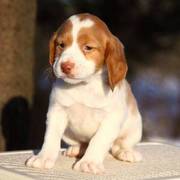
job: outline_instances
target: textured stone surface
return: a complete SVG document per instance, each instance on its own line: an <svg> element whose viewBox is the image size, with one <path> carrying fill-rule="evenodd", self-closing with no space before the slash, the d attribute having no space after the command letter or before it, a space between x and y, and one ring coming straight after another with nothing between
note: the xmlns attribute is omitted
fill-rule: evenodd
<svg viewBox="0 0 180 180"><path fill-rule="evenodd" d="M72 167L76 160L75 158L64 157L60 155L56 163L55 167L49 170L45 169L28 168L24 165L27 158L29 158L32 154L32 152L23 151L7 153L0 153L0 171L2 179L7 179L8 175L11 179L15 179L14 177L19 180L21 179L26 180L26 179L51 180L58 180L62 179L71 180L130 180L149 180L176 179L180 179L180 148L166 144L154 143L140 143L136 148L143 156L143 161L135 163L130 163L117 160L109 156L105 159L104 164L106 169L105 174L99 175L95 175L86 173L82 173L72 170Z"/></svg>

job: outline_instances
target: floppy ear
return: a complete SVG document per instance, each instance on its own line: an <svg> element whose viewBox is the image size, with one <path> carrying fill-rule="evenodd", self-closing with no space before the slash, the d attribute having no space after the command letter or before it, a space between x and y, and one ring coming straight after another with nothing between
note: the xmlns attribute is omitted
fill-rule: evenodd
<svg viewBox="0 0 180 180"><path fill-rule="evenodd" d="M51 38L49 44L49 61L50 65L53 65L55 57L55 52L56 54L55 50L56 52L56 41L55 43L57 36L57 32L55 32Z"/></svg>
<svg viewBox="0 0 180 180"><path fill-rule="evenodd" d="M109 84L112 90L113 90L117 83L121 81L121 80L125 78L127 71L127 66L124 52L124 48L122 44L119 40L119 39L114 36L113 36L109 39L111 40L107 43L105 57L105 63L107 67L108 74L108 78Z"/></svg>

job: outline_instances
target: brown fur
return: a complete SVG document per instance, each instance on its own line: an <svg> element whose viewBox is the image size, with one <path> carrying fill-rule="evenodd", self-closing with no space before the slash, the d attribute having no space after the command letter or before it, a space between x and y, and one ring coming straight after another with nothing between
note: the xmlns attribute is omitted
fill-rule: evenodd
<svg viewBox="0 0 180 180"><path fill-rule="evenodd" d="M79 31L78 36L78 43L81 50L84 54L86 58L91 60L95 61L96 66L96 70L99 70L102 66L104 63L104 54L106 46L105 38L102 38L106 35L101 34L103 35L99 36L100 30L95 27L93 28L83 28ZM83 49L84 45L87 45L93 47L93 50L89 52L84 52Z"/></svg>
<svg viewBox="0 0 180 180"><path fill-rule="evenodd" d="M126 89L127 93L127 103L129 108L130 106L131 113L135 115L138 113L137 104L136 100L133 94L129 84L127 83L126 82L126 87L127 91Z"/></svg>
<svg viewBox="0 0 180 180"><path fill-rule="evenodd" d="M54 65L53 64L56 56L60 56L64 49L65 49L72 44L72 37L71 33L72 29L72 24L69 20L67 21L59 27L59 28L53 35L50 40L49 45L49 61L50 65ZM62 43L63 42L65 43L65 47L62 49L58 47L58 44Z"/></svg>
<svg viewBox="0 0 180 180"><path fill-rule="evenodd" d="M80 20L83 20L87 18L91 19L95 24L93 27L84 29L81 30L80 33L84 32L88 38L91 38L91 36L97 40L100 44L102 46L101 50L100 48L96 50L96 54L95 51L93 55L88 55L91 59L91 57L95 57L94 59L96 60L97 68L98 69L105 63L107 67L108 73L109 84L112 90L113 90L117 83L121 81L126 76L127 70L127 66L124 52L124 48L121 42L111 33L106 25L102 20L95 16L87 13L85 14L79 14ZM97 52L98 50L99 52L98 54Z"/></svg>
<svg viewBox="0 0 180 180"><path fill-rule="evenodd" d="M55 42L57 37L57 33L55 32L51 38L49 44L49 61L50 65L52 65L54 61L55 55Z"/></svg>
<svg viewBox="0 0 180 180"><path fill-rule="evenodd" d="M116 37L112 35L109 42L108 42L106 50L106 55L105 62L107 66L108 72L109 84L112 90L114 89L115 85L123 79L125 78L127 71L127 66L124 51L123 45L121 43Z"/></svg>

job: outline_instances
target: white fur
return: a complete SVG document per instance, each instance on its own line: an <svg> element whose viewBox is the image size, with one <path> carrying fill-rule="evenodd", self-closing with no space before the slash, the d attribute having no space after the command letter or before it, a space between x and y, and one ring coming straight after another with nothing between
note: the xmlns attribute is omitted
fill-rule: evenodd
<svg viewBox="0 0 180 180"><path fill-rule="evenodd" d="M80 18L75 15L69 18L72 23L72 37L73 41L71 46L66 49L62 54L60 58L56 58L53 67L55 74L58 78L60 78L69 83L74 84L78 83L87 79L95 70L95 65L94 61L90 60L87 60L79 47L77 40L78 34L81 28L87 27L91 27L94 23L92 20L88 19L81 21L78 19ZM70 78L66 76L67 75L63 73L60 67L60 64L69 60L76 65L75 66L75 68L73 68L72 73L74 76L73 78Z"/></svg>
<svg viewBox="0 0 180 180"><path fill-rule="evenodd" d="M70 145L77 145L83 142L89 143L89 144L85 153L81 160L77 162L74 169L86 172L99 173L103 171L103 167L102 164L106 154L107 154L111 147L114 152L119 152L117 158L128 161L136 161L140 159L138 155L132 151L132 147L141 139L142 124L141 123L141 117L138 110L134 115L127 103L128 88L127 88L128 84L126 80L122 80L120 84L115 87L114 91L111 91L108 85L104 83L107 78L107 74L106 70L101 70L94 74L94 66L86 60L84 62L84 57L77 44L76 39L79 29L83 27L88 27L92 25L92 21L88 20L80 22L76 15L71 18L73 25L73 29L72 33L74 38L72 46L65 51L60 58L63 61L76 55L78 63L82 65L85 69L81 69L79 65L76 76L80 79L69 79L66 77L58 69L56 72L64 81L57 79L53 86L50 97L50 101L47 116L47 128L43 146L41 152L36 156L31 157L27 162L27 166L43 168L52 168L57 158L60 145L60 140L63 139ZM120 145L113 144L117 137L123 140ZM53 69L56 69L60 62L57 58ZM63 81L74 83L78 81L82 83L74 84L68 84Z"/></svg>
<svg viewBox="0 0 180 180"><path fill-rule="evenodd" d="M49 109L47 116L47 128L44 143L40 155L27 165L34 167L45 167L47 168L52 167L57 157L59 148L59 142L62 137L67 143L73 145L78 144L81 142L89 142L89 145L83 158L79 161L74 169L78 169L82 166L78 165L83 162L92 162L101 166L105 156L112 145L113 141L118 137L125 136L123 135L129 133L129 137L125 140L124 146L127 150L131 149L141 138L141 128L142 130L141 118L139 114L135 116L131 113L127 105L126 100L127 97L126 80L121 83L121 85L117 86L113 92L109 90L110 88L104 85L102 79L102 74L98 74L93 75L93 76L89 82L85 84L83 83L76 85L69 85L63 82L59 79L56 81L51 92ZM42 158L50 160L50 166L46 161L42 161Z"/></svg>

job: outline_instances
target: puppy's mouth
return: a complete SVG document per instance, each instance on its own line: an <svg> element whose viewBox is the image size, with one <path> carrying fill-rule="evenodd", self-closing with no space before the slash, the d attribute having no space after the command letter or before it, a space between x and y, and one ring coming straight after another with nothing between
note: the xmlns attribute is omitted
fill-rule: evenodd
<svg viewBox="0 0 180 180"><path fill-rule="evenodd" d="M75 75L71 73L69 74L64 74L64 77L67 78L72 79L76 79Z"/></svg>
<svg viewBox="0 0 180 180"><path fill-rule="evenodd" d="M83 80L83 78L78 77L74 74L73 73L69 74L64 74L63 72L63 74L59 76L60 75L55 76L58 78L65 79L78 80Z"/></svg>
<svg viewBox="0 0 180 180"><path fill-rule="evenodd" d="M69 78L67 79L78 80L83 80L85 78L81 78L74 76L76 75L70 74L72 75L68 75L62 76L62 79Z"/></svg>

